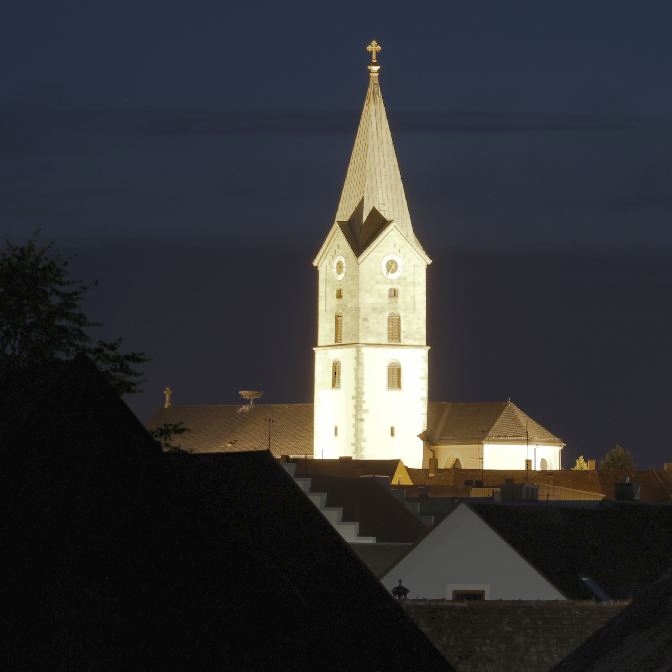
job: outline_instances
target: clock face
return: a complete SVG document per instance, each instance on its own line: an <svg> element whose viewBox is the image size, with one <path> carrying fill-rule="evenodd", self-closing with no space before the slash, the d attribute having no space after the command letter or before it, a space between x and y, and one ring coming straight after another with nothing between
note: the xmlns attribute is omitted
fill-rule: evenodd
<svg viewBox="0 0 672 672"><path fill-rule="evenodd" d="M345 260L343 256L340 255L334 258L333 265L333 271L335 276L337 280L342 280L345 275L346 269L346 264Z"/></svg>
<svg viewBox="0 0 672 672"><path fill-rule="evenodd" d="M396 279L402 273L402 261L400 256L396 254L388 254L383 258L381 268L382 266L382 271L385 276L390 279Z"/></svg>

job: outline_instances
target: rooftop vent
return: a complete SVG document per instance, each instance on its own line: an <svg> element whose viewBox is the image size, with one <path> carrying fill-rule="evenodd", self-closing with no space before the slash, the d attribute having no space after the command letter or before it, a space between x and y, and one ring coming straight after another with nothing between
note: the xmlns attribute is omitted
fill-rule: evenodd
<svg viewBox="0 0 672 672"><path fill-rule="evenodd" d="M640 485L631 481L627 476L625 481L615 483L615 501L639 501L640 497Z"/></svg>

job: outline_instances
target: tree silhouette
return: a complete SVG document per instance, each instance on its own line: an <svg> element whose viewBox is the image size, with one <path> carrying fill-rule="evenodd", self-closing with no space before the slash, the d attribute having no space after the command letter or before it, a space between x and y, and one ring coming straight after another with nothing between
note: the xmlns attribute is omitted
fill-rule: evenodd
<svg viewBox="0 0 672 672"><path fill-rule="evenodd" d="M635 469L635 465L633 457L630 452L619 444L617 444L605 454L600 463L600 468L603 470L631 470Z"/></svg>
<svg viewBox="0 0 672 672"><path fill-rule="evenodd" d="M71 278L69 268L71 257L64 257L55 252L53 242L40 246L35 234L23 246L7 241L0 253L0 372L10 372L31 367L37 367L53 359L69 359L79 352L85 352L95 363L119 394L138 392L141 374L136 367L149 360L143 352L121 353L121 338L112 341L94 340L88 331L101 325L88 319L82 308L87 293L96 283L84 283Z"/></svg>

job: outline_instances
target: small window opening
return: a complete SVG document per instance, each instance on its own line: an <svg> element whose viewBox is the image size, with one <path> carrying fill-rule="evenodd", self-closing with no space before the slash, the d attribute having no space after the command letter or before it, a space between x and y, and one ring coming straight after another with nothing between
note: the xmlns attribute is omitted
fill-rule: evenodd
<svg viewBox="0 0 672 672"><path fill-rule="evenodd" d="M334 437L338 437L338 426L335 425L334 428Z"/></svg>
<svg viewBox="0 0 672 672"><path fill-rule="evenodd" d="M400 316L396 313L389 313L387 319L387 332L388 342L393 343L399 343L401 339L400 338Z"/></svg>
<svg viewBox="0 0 672 672"><path fill-rule="evenodd" d="M387 374L387 386L389 390L397 389L401 389L401 365L397 362L393 362L388 365Z"/></svg>
<svg viewBox="0 0 672 672"><path fill-rule="evenodd" d="M398 299L399 295L399 291L398 288L389 288L388 293L388 298L392 300Z"/></svg>
<svg viewBox="0 0 672 672"><path fill-rule="evenodd" d="M343 295L342 288L337 288L336 291L336 299L342 299Z"/></svg>
<svg viewBox="0 0 672 672"><path fill-rule="evenodd" d="M481 590L452 590L452 601L481 601L485 600L485 591Z"/></svg>
<svg viewBox="0 0 672 672"><path fill-rule="evenodd" d="M335 343L342 343L343 331L343 316L341 312L335 314Z"/></svg>
<svg viewBox="0 0 672 672"><path fill-rule="evenodd" d="M339 389L341 386L341 365L340 360L335 360L332 364L332 389Z"/></svg>
<svg viewBox="0 0 672 672"><path fill-rule="evenodd" d="M390 428L390 435L391 437L395 437L395 428L396 427L392 426Z"/></svg>

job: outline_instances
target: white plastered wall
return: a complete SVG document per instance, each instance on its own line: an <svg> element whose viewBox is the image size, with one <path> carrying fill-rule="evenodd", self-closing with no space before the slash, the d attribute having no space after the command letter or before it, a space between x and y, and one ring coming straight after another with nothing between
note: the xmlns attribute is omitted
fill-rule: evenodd
<svg viewBox="0 0 672 672"><path fill-rule="evenodd" d="M461 504L439 524L390 570L380 580L389 591L401 581L410 592L409 597L425 599L446 599L450 596L448 591L456 586L476 586L486 592L486 599L499 600L565 600L564 596L465 504Z"/></svg>
<svg viewBox="0 0 672 672"><path fill-rule="evenodd" d="M484 469L497 469L520 470L525 469L526 459L532 460L532 470L542 470L542 460L545 460L545 469L552 470L557 470L561 468L561 447L556 444L546 444L531 442L513 443L493 443L485 442L484 447Z"/></svg>

